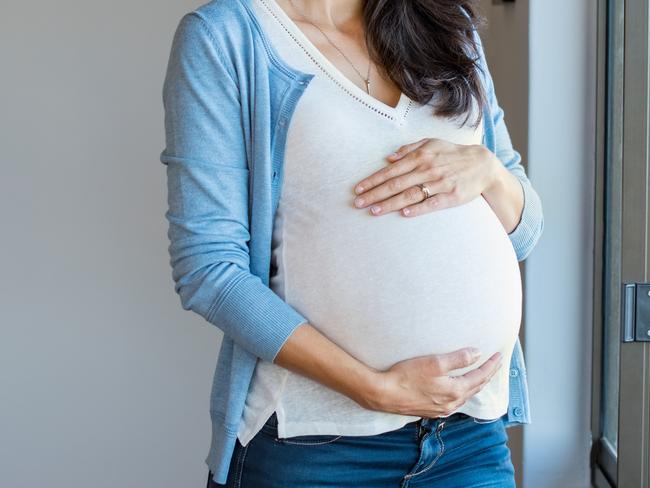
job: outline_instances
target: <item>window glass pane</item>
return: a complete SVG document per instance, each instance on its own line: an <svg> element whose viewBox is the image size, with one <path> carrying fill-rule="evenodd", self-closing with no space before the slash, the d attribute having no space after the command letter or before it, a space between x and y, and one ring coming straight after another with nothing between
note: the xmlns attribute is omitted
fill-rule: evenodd
<svg viewBox="0 0 650 488"><path fill-rule="evenodd" d="M603 436L613 447L613 452L617 452L618 430L619 364L620 330L620 285L621 281L620 274L620 231L618 214L611 204L611 199L606 204L606 227L604 293L604 302L603 373ZM612 179L610 179L606 192L609 196L618 193L611 188Z"/></svg>
<svg viewBox="0 0 650 488"><path fill-rule="evenodd" d="M604 235L603 316L603 348L602 425L603 437L612 447L611 452L616 453L618 442L619 392L620 315L621 293L621 248L622 154L622 77L624 60L620 39L621 18L616 15L613 2L608 2L608 27L607 92L606 135L604 197Z"/></svg>

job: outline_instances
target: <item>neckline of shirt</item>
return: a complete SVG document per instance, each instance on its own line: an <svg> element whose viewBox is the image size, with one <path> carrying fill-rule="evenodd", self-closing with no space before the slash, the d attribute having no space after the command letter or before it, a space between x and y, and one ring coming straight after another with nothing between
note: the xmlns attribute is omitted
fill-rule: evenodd
<svg viewBox="0 0 650 488"><path fill-rule="evenodd" d="M258 0L272 15L279 24L291 37L296 44L303 50L319 69L343 90L359 102L388 119L401 123L405 118L412 105L413 101L402 91L397 105L393 107L372 96L353 82L338 69L312 42L275 0Z"/></svg>

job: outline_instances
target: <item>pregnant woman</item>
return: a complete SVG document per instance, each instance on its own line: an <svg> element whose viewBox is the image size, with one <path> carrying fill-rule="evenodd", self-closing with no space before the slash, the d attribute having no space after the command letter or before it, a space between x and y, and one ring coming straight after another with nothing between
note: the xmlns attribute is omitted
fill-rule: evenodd
<svg viewBox="0 0 650 488"><path fill-rule="evenodd" d="M541 205L510 142L476 29L482 21L473 0L214 0L183 16L175 34L164 87L166 146L160 160L167 165L170 252L175 288L185 309L193 310L224 331L211 397L212 443L208 457L208 487L501 487L516 486L505 427L529 422L524 369L518 337L521 318L521 281L518 262L530 253L544 228Z"/></svg>

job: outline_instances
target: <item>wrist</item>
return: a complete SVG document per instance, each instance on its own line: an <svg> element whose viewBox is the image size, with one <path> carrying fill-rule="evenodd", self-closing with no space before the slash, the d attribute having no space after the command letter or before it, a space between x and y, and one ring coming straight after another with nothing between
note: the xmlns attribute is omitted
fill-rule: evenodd
<svg viewBox="0 0 650 488"><path fill-rule="evenodd" d="M387 397L387 390L386 386L387 382L387 372L368 367L363 385L359 390L359 397L357 401L362 407L372 410L383 410L383 404Z"/></svg>
<svg viewBox="0 0 650 488"><path fill-rule="evenodd" d="M485 146L481 146L485 152L486 164L487 168L486 173L487 175L483 193L485 194L494 192L504 187L508 172L496 155Z"/></svg>

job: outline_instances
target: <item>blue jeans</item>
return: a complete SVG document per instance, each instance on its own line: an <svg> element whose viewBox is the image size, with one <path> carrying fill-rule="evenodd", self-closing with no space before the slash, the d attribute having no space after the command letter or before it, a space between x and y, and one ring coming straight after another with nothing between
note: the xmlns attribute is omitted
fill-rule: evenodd
<svg viewBox="0 0 650 488"><path fill-rule="evenodd" d="M411 422L398 429L370 436L308 435L277 438L277 418L274 412L247 446L242 446L237 439L225 485L214 483L210 472L206 488L316 488L325 487L392 488L420 487L437 488L476 488L481 487L516 488L506 429L501 419L484 421L459 412L446 417L426 418Z"/></svg>

